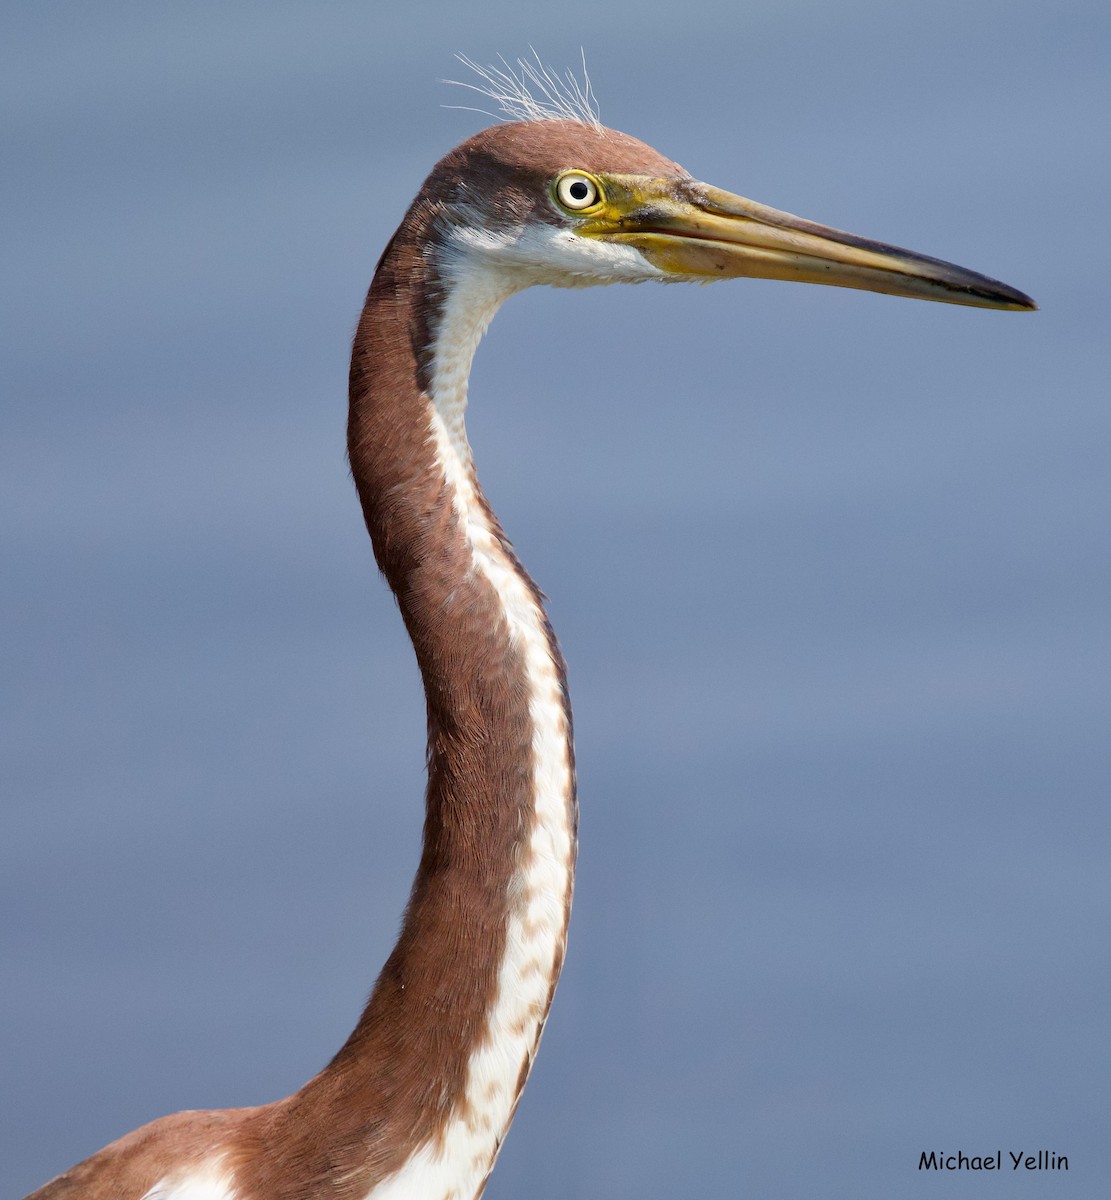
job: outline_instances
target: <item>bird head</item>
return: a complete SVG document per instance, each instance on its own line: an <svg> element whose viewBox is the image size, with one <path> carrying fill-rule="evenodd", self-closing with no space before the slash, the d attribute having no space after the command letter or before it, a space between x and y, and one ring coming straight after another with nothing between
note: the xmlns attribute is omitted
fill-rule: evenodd
<svg viewBox="0 0 1111 1200"><path fill-rule="evenodd" d="M707 281L743 277L797 280L979 307L1026 310L1037 307L1025 294L985 276L942 261L826 227L701 182L649 146L625 134L577 120L515 121L490 128L464 142L436 165L414 207L431 226L433 244L447 270L482 268L494 271L509 292L537 283L565 286L647 281Z"/></svg>

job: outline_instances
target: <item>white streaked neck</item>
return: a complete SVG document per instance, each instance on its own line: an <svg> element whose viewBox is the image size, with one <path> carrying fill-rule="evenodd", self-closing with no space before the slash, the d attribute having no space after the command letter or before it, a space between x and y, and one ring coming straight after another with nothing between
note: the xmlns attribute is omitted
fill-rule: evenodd
<svg viewBox="0 0 1111 1200"><path fill-rule="evenodd" d="M431 374L431 436L471 554L472 568L494 592L512 640L520 652L528 687L533 756L531 826L521 859L510 880L510 916L494 1000L488 1013L485 1035L470 1058L463 1097L439 1137L419 1147L401 1169L374 1189L367 1200L471 1200L481 1192L509 1125L538 1044L563 958L576 852L574 784L570 724L558 656L537 593L491 523L476 480L464 423L469 370L477 344L499 305L517 289L496 272L481 270L457 275L440 313Z"/></svg>

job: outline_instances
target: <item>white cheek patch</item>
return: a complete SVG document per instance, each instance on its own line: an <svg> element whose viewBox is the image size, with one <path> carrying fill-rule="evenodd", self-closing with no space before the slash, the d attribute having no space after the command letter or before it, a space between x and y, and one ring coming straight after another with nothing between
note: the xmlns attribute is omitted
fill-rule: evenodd
<svg viewBox="0 0 1111 1200"><path fill-rule="evenodd" d="M469 270L492 271L514 282L513 291L539 284L562 287L583 286L670 280L672 276L651 264L636 248L578 234L573 229L543 224L533 224L496 233L478 228L454 227L450 235L450 244L454 253L450 266L451 273L458 278Z"/></svg>

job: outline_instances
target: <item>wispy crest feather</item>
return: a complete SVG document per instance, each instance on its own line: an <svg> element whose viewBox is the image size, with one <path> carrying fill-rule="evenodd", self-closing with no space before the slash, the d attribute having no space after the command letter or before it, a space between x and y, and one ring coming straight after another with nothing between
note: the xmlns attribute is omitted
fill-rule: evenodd
<svg viewBox="0 0 1111 1200"><path fill-rule="evenodd" d="M544 65L533 49L531 58L518 58L514 65L499 55L500 66L481 66L462 53L456 55L457 60L476 74L482 82L474 83L456 80L441 81L474 92L494 102L498 111L462 105L445 106L479 112L502 121L536 121L567 120L576 121L598 129L602 128L596 98L593 93L582 51L582 80L569 70L561 75Z"/></svg>

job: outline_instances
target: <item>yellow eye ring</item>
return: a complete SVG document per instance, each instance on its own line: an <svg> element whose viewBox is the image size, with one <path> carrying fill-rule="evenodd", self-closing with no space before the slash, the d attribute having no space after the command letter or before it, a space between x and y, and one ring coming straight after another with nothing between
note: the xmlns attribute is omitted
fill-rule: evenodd
<svg viewBox="0 0 1111 1200"><path fill-rule="evenodd" d="M578 215L600 206L604 198L600 183L592 176L580 170L572 170L561 175L554 181L553 194L558 204L567 211Z"/></svg>

